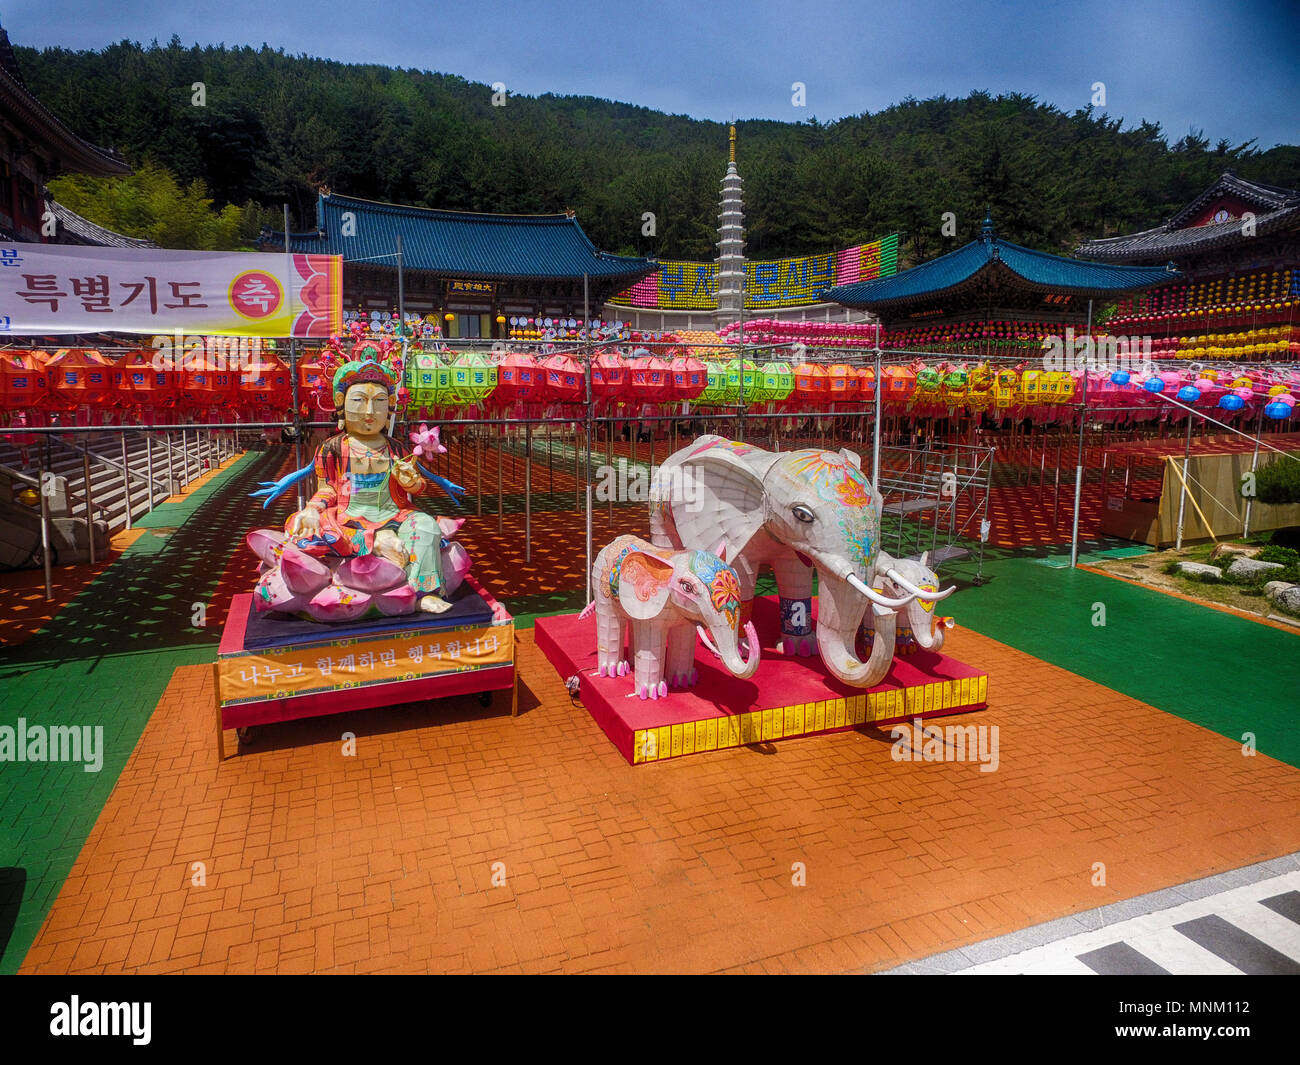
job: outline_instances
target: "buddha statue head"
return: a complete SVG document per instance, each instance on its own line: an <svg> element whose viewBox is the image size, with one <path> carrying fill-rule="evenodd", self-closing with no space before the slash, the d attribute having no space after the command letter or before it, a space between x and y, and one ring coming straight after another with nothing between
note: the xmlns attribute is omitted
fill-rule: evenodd
<svg viewBox="0 0 1300 1065"><path fill-rule="evenodd" d="M336 413L340 420L339 427L360 438L372 438L384 432L388 424L397 387L397 381L391 369L375 360L346 362L335 374L333 380L333 397Z"/></svg>

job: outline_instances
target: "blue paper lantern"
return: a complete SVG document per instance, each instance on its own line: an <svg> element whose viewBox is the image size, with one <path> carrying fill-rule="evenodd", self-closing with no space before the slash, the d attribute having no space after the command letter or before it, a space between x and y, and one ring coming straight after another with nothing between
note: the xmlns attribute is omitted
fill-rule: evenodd
<svg viewBox="0 0 1300 1065"><path fill-rule="evenodd" d="M1164 391L1165 385L1164 381L1157 377L1152 377L1143 384L1144 389L1153 393L1159 393Z"/></svg>
<svg viewBox="0 0 1300 1065"><path fill-rule="evenodd" d="M1131 379L1131 375L1125 371L1117 371L1111 374L1111 382L1120 385L1125 385L1129 383Z"/></svg>
<svg viewBox="0 0 1300 1065"><path fill-rule="evenodd" d="M1242 409L1245 405L1245 399L1232 393L1227 393L1220 397L1218 402L1218 406L1223 409L1229 411L1236 411Z"/></svg>
<svg viewBox="0 0 1300 1065"><path fill-rule="evenodd" d="M1267 404L1264 408L1264 414L1268 417L1275 420L1280 420L1287 417L1291 413L1291 408L1286 404L1279 401L1275 401Z"/></svg>
<svg viewBox="0 0 1300 1065"><path fill-rule="evenodd" d="M1199 390L1191 385L1185 385L1177 392L1177 398L1181 401L1187 403L1194 402L1199 399L1201 394Z"/></svg>

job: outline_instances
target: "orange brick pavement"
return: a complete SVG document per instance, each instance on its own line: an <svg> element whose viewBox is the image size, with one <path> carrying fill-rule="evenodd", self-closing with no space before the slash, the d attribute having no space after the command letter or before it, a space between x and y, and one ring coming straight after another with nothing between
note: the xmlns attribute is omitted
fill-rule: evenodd
<svg viewBox="0 0 1300 1065"><path fill-rule="evenodd" d="M717 752L636 768L628 766L565 689L526 631L520 634L521 716L515 720L468 698L266 727L246 752L216 763L210 668L178 669L26 959L23 972L827 972L882 969L1080 910L1300 850L1300 772L1263 756L1244 757L1238 744L978 635L958 629L948 649L990 670L990 710L948 722L999 726L999 770L983 774L974 763L895 763L888 733L866 730ZM340 734L357 733L357 756L341 755ZM192 884L193 862L206 863L206 887ZM792 886L794 862L805 863L807 885ZM1096 862L1105 863L1106 886L1092 886Z"/></svg>

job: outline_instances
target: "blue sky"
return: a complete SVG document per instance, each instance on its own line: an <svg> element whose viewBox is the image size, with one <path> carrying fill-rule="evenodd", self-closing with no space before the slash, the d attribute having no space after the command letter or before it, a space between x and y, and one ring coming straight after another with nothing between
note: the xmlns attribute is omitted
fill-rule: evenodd
<svg viewBox="0 0 1300 1065"><path fill-rule="evenodd" d="M1067 112L1088 105L1098 81L1105 85L1105 112L1131 126L1144 119L1159 122L1171 143L1195 127L1215 141L1300 144L1300 61L1300 3L1278 0L1163 3L1134 0L978 4L963 0L925 0L915 3L695 0L522 3L500 2L364 3L333 0L231 0L199 4L150 0L103 5L52 0L0 1L0 20L16 45L98 49L125 38L146 43L178 35L184 43L262 45L345 61L434 70L485 83L504 82L511 93L592 95L700 118L834 119L886 107L907 97L965 96L972 90L1028 93ZM805 84L806 107L792 104L794 82Z"/></svg>

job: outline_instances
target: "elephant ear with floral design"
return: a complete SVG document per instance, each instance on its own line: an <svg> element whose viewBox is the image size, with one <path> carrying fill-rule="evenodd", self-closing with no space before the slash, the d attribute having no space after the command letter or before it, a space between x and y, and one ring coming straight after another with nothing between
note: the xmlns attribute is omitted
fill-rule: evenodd
<svg viewBox="0 0 1300 1065"><path fill-rule="evenodd" d="M647 552L633 550L628 553L617 567L617 594L621 607L629 617L639 620L649 620L661 614L669 594L673 572L672 564Z"/></svg>

